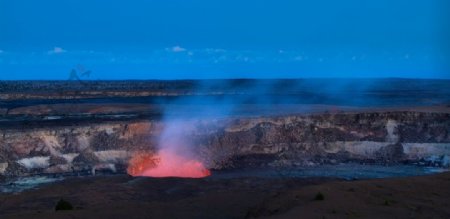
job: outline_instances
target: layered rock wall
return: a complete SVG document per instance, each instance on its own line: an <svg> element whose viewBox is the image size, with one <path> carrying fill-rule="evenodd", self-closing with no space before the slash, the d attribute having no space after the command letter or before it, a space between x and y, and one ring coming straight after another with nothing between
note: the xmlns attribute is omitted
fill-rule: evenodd
<svg viewBox="0 0 450 219"><path fill-rule="evenodd" d="M255 165L259 166L312 165L319 163L333 163L349 161L400 162L409 161L414 162L441 159L439 165L447 165L446 160L450 154L450 113L400 112L374 112L372 113L353 113L267 117L242 117L219 119L191 119L186 121L186 133L182 136L176 136L185 140L199 158L210 168L221 169ZM158 138L165 126L165 121L151 120L124 121L63 125L53 127L0 128L0 174L4 176L14 176L38 173L59 173L94 172L99 170L122 171L126 168L128 160L136 153L157 150Z"/></svg>

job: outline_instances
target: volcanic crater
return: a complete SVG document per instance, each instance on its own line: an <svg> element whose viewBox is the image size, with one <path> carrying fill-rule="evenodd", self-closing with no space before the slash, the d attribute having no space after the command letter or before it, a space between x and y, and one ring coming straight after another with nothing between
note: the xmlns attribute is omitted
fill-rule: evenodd
<svg viewBox="0 0 450 219"><path fill-rule="evenodd" d="M408 176L429 174L433 171L446 171L450 164L450 82L438 80L417 80L395 79L366 80L362 79L336 80L305 79L301 80L236 80L113 82L109 81L85 82L0 82L0 180L11 184L19 177L68 177L65 183L74 182L79 183L84 180L70 177L78 176L97 175L114 177L107 183L139 183L140 176L159 177L206 178L205 189L212 189L218 181L229 184L243 177L267 178L258 185L252 185L263 190L287 180L289 185L282 183L282 189L288 189L293 181L301 184L299 178L311 176L311 183L324 182L333 179L358 179ZM362 175L350 175L339 172L339 168L361 168ZM256 209L247 212L248 216L266 215L270 213ZM9 212L17 208L4 204L0 211ZM188 196L185 192L200 191L183 188L182 197ZM83 198L69 195L83 205ZM179 194L176 185L172 189L174 194ZM123 178L127 173L136 179ZM189 184L194 181L184 181Z"/></svg>

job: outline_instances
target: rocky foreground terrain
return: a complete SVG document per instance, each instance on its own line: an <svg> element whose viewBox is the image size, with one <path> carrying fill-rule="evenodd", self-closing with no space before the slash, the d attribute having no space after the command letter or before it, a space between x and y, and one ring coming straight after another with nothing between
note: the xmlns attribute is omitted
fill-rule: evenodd
<svg viewBox="0 0 450 219"><path fill-rule="evenodd" d="M312 178L306 179L284 178L242 178L220 179L213 178L195 179L165 178L135 178L125 175L85 177L81 178L70 178L56 184L48 185L36 190L30 190L17 194L0 194L0 215L1 219L24 218L42 219L57 218L109 218L113 219L132 218L291 218L437 218L450 218L450 173L416 177L346 181L331 179ZM70 203L74 210L55 211L55 207L61 198Z"/></svg>

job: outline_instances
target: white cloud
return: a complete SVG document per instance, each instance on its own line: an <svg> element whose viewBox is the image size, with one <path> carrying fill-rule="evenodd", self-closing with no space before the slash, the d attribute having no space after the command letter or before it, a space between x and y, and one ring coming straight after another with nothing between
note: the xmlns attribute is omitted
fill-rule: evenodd
<svg viewBox="0 0 450 219"><path fill-rule="evenodd" d="M176 52L174 53L180 52L184 52L188 50L184 48L179 46L175 46L171 48L166 48L167 51Z"/></svg>
<svg viewBox="0 0 450 219"><path fill-rule="evenodd" d="M67 51L60 47L54 47L53 50L48 51L48 54L58 54L67 52Z"/></svg>

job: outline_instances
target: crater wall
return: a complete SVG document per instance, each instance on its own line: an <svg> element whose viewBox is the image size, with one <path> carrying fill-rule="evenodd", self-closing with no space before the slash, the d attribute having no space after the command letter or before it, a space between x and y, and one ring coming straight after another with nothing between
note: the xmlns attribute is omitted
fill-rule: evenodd
<svg viewBox="0 0 450 219"><path fill-rule="evenodd" d="M450 151L450 113L404 112L380 112L364 113L344 113L313 115L274 116L260 117L237 117L218 119L191 119L186 121L186 132L183 137L196 152L196 156L212 169L237 168L252 166L273 166L314 165L326 163L336 163L353 161L362 162L392 163L401 162L420 162L425 165L435 165L448 166ZM0 175L4 177L44 173L72 173L83 172L94 173L101 170L120 172L124 171L131 156L142 151L156 151L158 138L165 125L161 120L141 120L98 122L54 126L50 127L43 126L1 127L0 132Z"/></svg>

